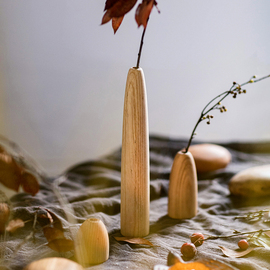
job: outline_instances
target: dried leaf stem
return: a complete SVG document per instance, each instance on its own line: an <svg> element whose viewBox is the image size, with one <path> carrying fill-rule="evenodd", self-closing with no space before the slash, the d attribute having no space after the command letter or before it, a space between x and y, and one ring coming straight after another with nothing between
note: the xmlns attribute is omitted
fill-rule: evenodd
<svg viewBox="0 0 270 270"><path fill-rule="evenodd" d="M140 62L142 50L144 42L144 38L146 30L146 27L145 27L142 34L141 39L139 50L137 60L136 68L138 69L140 65ZM149 19L150 18L148 18L147 23Z"/></svg>
<svg viewBox="0 0 270 270"><path fill-rule="evenodd" d="M32 238L33 238L33 241L35 241L36 226L37 220L37 210L35 213L33 224L32 230L30 234L26 236L22 242L17 245L14 251L9 260L9 262L12 262L13 258L14 260L18 252L25 243Z"/></svg>
<svg viewBox="0 0 270 270"><path fill-rule="evenodd" d="M265 217L266 214L267 216L267 218L265 218L264 222L268 222L268 220L269 210L258 210L260 211L250 212L244 215L240 216L236 216L235 219L245 219L249 221L252 220L252 221L257 220L259 220Z"/></svg>
<svg viewBox="0 0 270 270"><path fill-rule="evenodd" d="M210 240L223 239L234 237L242 235L254 235L256 234L261 235L262 233L270 231L270 229L262 229L258 230L245 232L242 232L236 231L234 234L221 236L209 236L202 241Z"/></svg>
<svg viewBox="0 0 270 270"><path fill-rule="evenodd" d="M258 82L270 77L270 75L265 76L257 79L255 80L256 76L254 75L251 79L244 83L240 84L233 82L233 83L230 89L220 94L215 97L209 102L207 104L203 109L197 122L196 123L194 128L189 139L187 146L185 149L184 153L187 153L190 145L191 145L192 139L194 138L195 134L197 128L200 123L201 122L207 119L208 119L207 123L210 124L210 118L214 117L207 114L216 108L222 112L227 110L224 106L221 106L221 101L223 101L228 95L233 94L234 99L238 94L245 93L246 91L247 90L242 90L242 87L248 84Z"/></svg>

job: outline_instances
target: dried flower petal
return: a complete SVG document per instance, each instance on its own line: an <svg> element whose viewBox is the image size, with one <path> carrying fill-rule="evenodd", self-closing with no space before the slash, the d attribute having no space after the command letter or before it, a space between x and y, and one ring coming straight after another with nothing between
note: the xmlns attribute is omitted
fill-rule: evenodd
<svg viewBox="0 0 270 270"><path fill-rule="evenodd" d="M231 250L231 249L220 246L219 246L221 249L224 255L228 256L226 257L238 258L242 257L250 253L255 247L251 247L243 251L241 251Z"/></svg>
<svg viewBox="0 0 270 270"><path fill-rule="evenodd" d="M106 12L103 17L102 22L102 24L104 24L108 22L113 18L117 18L122 17L127 13L133 8L137 1L138 0L107 0L106 2L104 11L106 11Z"/></svg>
<svg viewBox="0 0 270 270"><path fill-rule="evenodd" d="M18 192L20 184L20 170L19 168L12 157L12 156L5 152L0 154L0 182L5 186L17 192Z"/></svg>
<svg viewBox="0 0 270 270"><path fill-rule="evenodd" d="M143 0L142 2L137 8L135 15L135 19L138 25L138 27L142 25L146 28L148 19L152 10L154 3L155 5L155 0Z"/></svg>
<svg viewBox="0 0 270 270"><path fill-rule="evenodd" d="M21 183L24 191L32 195L33 197L39 190L39 184L35 176L29 172L25 171L21 174Z"/></svg>
<svg viewBox="0 0 270 270"><path fill-rule="evenodd" d="M120 17L116 18L117 17L112 18L112 25L114 32L115 33L116 33L121 24L123 20L124 16Z"/></svg>
<svg viewBox="0 0 270 270"><path fill-rule="evenodd" d="M47 245L49 247L53 250L59 252L65 252L70 251L74 249L74 242L72 240L68 239L56 239L54 240L49 242Z"/></svg>
<svg viewBox="0 0 270 270"><path fill-rule="evenodd" d="M53 227L45 227L44 229L43 227L43 231L45 238L46 236L47 241L50 242L56 239L64 239L65 237L63 231L60 230Z"/></svg>
<svg viewBox="0 0 270 270"><path fill-rule="evenodd" d="M24 227L25 224L23 220L19 219L14 219L16 220L11 220L6 228L6 232L7 231L11 233L13 233L18 229Z"/></svg>
<svg viewBox="0 0 270 270"><path fill-rule="evenodd" d="M139 238L125 237L115 237L114 235L114 238L118 241L122 241L127 242L133 244L145 245L154 246L151 242L143 238Z"/></svg>

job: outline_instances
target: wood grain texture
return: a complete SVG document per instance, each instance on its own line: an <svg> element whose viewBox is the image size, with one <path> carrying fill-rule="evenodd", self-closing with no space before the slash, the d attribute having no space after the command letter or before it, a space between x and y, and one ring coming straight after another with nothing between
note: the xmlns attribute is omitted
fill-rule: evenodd
<svg viewBox="0 0 270 270"><path fill-rule="evenodd" d="M123 120L122 146L121 169L121 232L123 236L141 237L149 234L149 212L150 200L149 177L149 140L148 121L147 100L145 82L143 71L141 68L131 68L128 73L126 85L124 105Z"/></svg>
<svg viewBox="0 0 270 270"><path fill-rule="evenodd" d="M171 171L169 184L168 207L168 214L171 218L180 219L190 218L194 217L197 213L197 195L198 193L196 167L193 157L190 152L184 153L180 151L176 154Z"/></svg>
<svg viewBox="0 0 270 270"><path fill-rule="evenodd" d="M104 224L100 219L91 218L84 221L77 233L75 241L75 251L76 257L79 263L85 267L91 265L100 264L106 261L109 257L109 239L107 230Z"/></svg>

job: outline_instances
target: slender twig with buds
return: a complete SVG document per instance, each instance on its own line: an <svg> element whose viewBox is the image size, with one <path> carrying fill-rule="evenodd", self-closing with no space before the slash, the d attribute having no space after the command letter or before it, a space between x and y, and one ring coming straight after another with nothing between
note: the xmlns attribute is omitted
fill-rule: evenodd
<svg viewBox="0 0 270 270"><path fill-rule="evenodd" d="M202 241L210 240L223 239L239 236L246 235L250 235L254 236L255 234L259 234L256 236L260 236L260 235L265 232L269 232L270 230L270 229L263 229L259 230L255 230L253 231L243 232L235 231L233 234L229 235L212 236L209 236Z"/></svg>
<svg viewBox="0 0 270 270"><path fill-rule="evenodd" d="M204 107L196 124L192 132L187 146L184 151L184 153L187 153L190 145L195 134L195 132L198 126L202 121L207 120L207 124L210 124L210 120L215 116L209 114L211 111L216 109L220 111L222 113L227 111L226 107L221 105L221 103L227 96L231 94L234 98L236 98L238 94L246 93L246 90L241 88L244 86L248 84L255 83L270 77L270 75L269 75L256 79L256 75L254 75L251 79L244 83L240 84L233 82L233 83L230 89L220 94L214 98Z"/></svg>

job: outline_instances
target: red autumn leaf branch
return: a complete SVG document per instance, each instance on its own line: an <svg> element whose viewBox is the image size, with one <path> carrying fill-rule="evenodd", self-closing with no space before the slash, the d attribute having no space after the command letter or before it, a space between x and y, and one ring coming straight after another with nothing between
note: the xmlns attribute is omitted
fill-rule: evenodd
<svg viewBox="0 0 270 270"><path fill-rule="evenodd" d="M102 24L108 23L111 19L112 21L112 26L115 34L116 32L120 26L126 13L128 13L135 5L137 1L138 0L107 0L105 4L105 8L104 9L105 13L103 16L101 25ZM136 10L135 15L135 19L138 25L139 28L142 24L144 28L146 28L148 19L154 5L157 6L157 2L154 0L142 0L142 3L139 4Z"/></svg>

